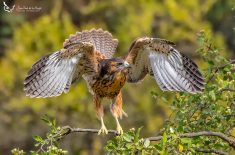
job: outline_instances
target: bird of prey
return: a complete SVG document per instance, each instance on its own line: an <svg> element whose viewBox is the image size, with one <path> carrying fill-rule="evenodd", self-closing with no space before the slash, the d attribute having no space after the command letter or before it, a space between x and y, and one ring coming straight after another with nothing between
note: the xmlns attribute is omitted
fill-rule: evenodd
<svg viewBox="0 0 235 155"><path fill-rule="evenodd" d="M123 131L118 119L126 115L122 108L122 95L120 91L126 82L135 83L142 81L147 74L153 76L161 90L166 91L176 91L193 93L197 93L203 91L205 83L201 73L199 72L198 67L194 62L174 48L175 44L167 40L158 38L142 37L135 40L131 45L127 54L123 57L113 58L115 52L118 44L118 40L113 38L110 33L101 29L94 29L77 32L64 41L63 48L42 58L33 65L28 74L24 82L24 89L27 96L38 98L42 97L42 98L58 96L69 91L71 84L82 76L86 82L90 92L93 96L96 113L101 122L101 128L98 133L108 133L103 120L103 107L101 103L102 98L109 98L112 102L110 106L110 110L116 121L118 133L122 135Z"/></svg>

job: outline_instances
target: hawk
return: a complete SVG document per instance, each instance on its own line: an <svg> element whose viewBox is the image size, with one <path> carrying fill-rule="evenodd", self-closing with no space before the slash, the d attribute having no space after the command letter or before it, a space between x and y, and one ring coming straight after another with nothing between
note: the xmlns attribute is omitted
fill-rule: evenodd
<svg viewBox="0 0 235 155"><path fill-rule="evenodd" d="M142 37L137 39L132 43L126 56L116 58L112 57L116 50L118 44L118 40L113 38L110 33L101 29L94 29L77 32L64 41L63 48L42 58L33 65L28 74L24 82L24 89L27 96L38 98L42 97L43 98L57 96L68 92L70 87L78 78L83 77L86 82L90 92L93 96L93 99L97 116L101 122L101 128L98 133L108 133L103 120L103 107L100 102L104 98L109 98L112 102L110 106L110 110L116 121L117 127L117 132L120 134L124 133L119 123L119 119L126 115L122 108L122 94L120 91L126 82L131 83L137 83L143 80L147 74L153 76L161 90L166 91L173 91L188 92L194 94L203 91L205 83L201 73L199 72L198 67L193 61L178 51L174 48L175 44L167 40L158 38Z"/></svg>

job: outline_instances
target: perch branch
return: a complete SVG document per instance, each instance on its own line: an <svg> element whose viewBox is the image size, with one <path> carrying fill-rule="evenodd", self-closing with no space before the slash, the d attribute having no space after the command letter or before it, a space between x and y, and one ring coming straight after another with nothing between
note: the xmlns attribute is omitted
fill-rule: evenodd
<svg viewBox="0 0 235 155"><path fill-rule="evenodd" d="M91 129L77 128L73 128L69 126L64 126L63 128L62 126L63 132L64 133L60 134L61 137L62 135L62 137L72 133L78 132L93 133L97 133L100 131L97 129ZM118 134L116 130L108 130L108 134L118 135Z"/></svg>

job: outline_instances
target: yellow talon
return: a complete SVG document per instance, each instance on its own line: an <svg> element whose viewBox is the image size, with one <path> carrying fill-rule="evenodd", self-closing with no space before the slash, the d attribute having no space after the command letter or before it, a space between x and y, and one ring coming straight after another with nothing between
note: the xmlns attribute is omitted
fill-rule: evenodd
<svg viewBox="0 0 235 155"><path fill-rule="evenodd" d="M121 126L119 124L117 127L117 132L120 136L121 135L123 134L123 130Z"/></svg>
<svg viewBox="0 0 235 155"><path fill-rule="evenodd" d="M108 134L108 131L104 123L103 118L103 117L100 118L101 122L101 129L98 131L98 135L102 134L100 133L104 134Z"/></svg>
<svg viewBox="0 0 235 155"><path fill-rule="evenodd" d="M101 133L104 134L108 134L108 131L106 127L104 126L102 126L98 133L99 136Z"/></svg>

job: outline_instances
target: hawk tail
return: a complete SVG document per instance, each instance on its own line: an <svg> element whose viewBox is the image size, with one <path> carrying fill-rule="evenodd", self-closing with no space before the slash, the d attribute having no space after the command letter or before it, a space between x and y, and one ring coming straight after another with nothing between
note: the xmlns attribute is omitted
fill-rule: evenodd
<svg viewBox="0 0 235 155"><path fill-rule="evenodd" d="M70 45L79 42L87 42L92 43L96 50L97 51L104 55L107 58L112 58L112 57L116 50L118 44L118 40L113 38L111 33L108 32L101 29L92 29L88 31L87 30L80 32L76 32L76 34L70 35L70 37L69 38L65 40L64 44L63 44L65 48Z"/></svg>

